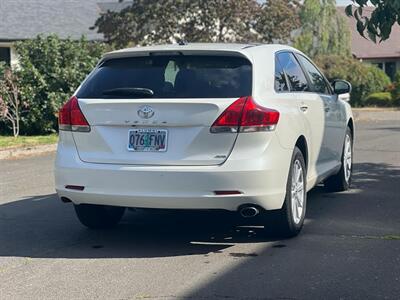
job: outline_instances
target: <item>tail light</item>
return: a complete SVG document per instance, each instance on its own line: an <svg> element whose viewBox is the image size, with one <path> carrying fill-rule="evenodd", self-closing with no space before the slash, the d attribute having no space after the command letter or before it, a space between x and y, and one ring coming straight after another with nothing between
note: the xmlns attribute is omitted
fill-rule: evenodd
<svg viewBox="0 0 400 300"><path fill-rule="evenodd" d="M59 112L59 129L65 131L88 132L90 131L90 126L88 123L79 106L78 100L74 95L68 102L64 104L64 105Z"/></svg>
<svg viewBox="0 0 400 300"><path fill-rule="evenodd" d="M250 96L248 97L241 97L228 107L217 119L212 125L210 130L212 133L231 132L246 132L269 131L274 130L279 120L280 113L275 110L263 107L254 102L253 98Z"/></svg>

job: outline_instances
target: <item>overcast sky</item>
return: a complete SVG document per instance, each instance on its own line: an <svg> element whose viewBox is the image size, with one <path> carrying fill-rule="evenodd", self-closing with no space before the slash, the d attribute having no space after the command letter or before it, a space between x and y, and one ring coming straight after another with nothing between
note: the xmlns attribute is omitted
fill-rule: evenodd
<svg viewBox="0 0 400 300"><path fill-rule="evenodd" d="M336 0L337 4L337 5L342 6L346 5L351 3L353 1L347 0Z"/></svg>
<svg viewBox="0 0 400 300"><path fill-rule="evenodd" d="M336 0L337 5L340 6L344 6L349 4L353 2L350 0ZM260 3L266 2L265 1L265 0L256 0Z"/></svg>

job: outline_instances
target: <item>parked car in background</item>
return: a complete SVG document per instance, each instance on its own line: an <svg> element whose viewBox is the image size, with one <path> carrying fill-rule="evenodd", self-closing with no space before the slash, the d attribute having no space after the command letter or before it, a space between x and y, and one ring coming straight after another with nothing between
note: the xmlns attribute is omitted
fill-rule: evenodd
<svg viewBox="0 0 400 300"><path fill-rule="evenodd" d="M60 111L59 121L60 135L55 166L56 191L62 200L73 203L79 220L89 228L103 228L115 225L120 221L126 207L170 209L219 209L238 212L245 218L258 217L268 230L273 229L285 236L294 236L300 232L305 218L308 191L322 181L329 190L340 191L348 189L351 183L354 123L350 106L347 102L351 86L347 81L337 80L330 84L309 58L294 48L278 45L225 44L184 44L126 49L105 54L97 66Z"/></svg>

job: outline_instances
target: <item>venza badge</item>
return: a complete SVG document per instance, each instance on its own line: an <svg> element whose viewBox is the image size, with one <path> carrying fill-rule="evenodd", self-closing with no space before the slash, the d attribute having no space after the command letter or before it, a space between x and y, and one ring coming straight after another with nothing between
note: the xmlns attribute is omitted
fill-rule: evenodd
<svg viewBox="0 0 400 300"><path fill-rule="evenodd" d="M140 117L144 119L148 119L154 116L155 113L152 107L147 105L144 105L140 107L137 112L139 117Z"/></svg>

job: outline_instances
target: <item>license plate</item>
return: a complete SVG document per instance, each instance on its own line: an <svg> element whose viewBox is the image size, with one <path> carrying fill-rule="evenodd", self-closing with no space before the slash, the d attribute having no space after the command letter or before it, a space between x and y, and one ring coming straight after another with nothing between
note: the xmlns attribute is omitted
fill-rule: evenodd
<svg viewBox="0 0 400 300"><path fill-rule="evenodd" d="M168 131L164 129L152 129L134 129L129 131L129 135L128 148L129 151L146 152L166 152L167 148Z"/></svg>

